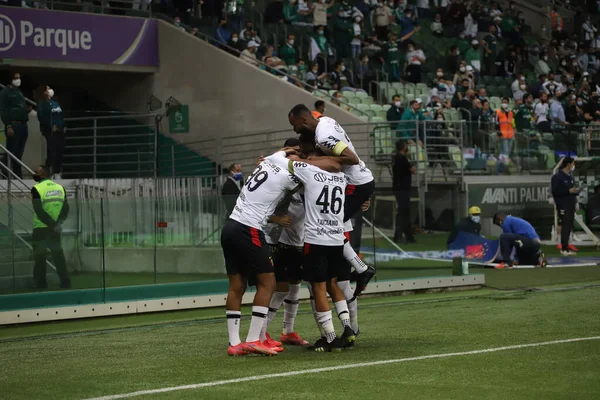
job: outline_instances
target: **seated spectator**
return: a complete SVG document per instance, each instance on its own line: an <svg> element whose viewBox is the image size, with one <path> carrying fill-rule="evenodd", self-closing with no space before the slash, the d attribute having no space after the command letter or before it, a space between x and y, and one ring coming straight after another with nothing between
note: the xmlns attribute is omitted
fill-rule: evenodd
<svg viewBox="0 0 600 400"><path fill-rule="evenodd" d="M238 34L234 32L233 34L232 32L231 38L229 42L227 42L227 47L228 45L227 51L232 54L236 56L240 56L240 53L244 51L247 47L247 42L244 41L239 39Z"/></svg>
<svg viewBox="0 0 600 400"><path fill-rule="evenodd" d="M479 40L473 39L471 43L473 45L467 51L465 55L465 59L467 63L467 65L471 65L477 72L481 72L481 51L479 45Z"/></svg>
<svg viewBox="0 0 600 400"><path fill-rule="evenodd" d="M246 32L250 32L253 31L254 27L253 22L249 20L246 23L244 28L240 30L240 36L243 37L246 35Z"/></svg>
<svg viewBox="0 0 600 400"><path fill-rule="evenodd" d="M546 75L550 73L551 69L548 64L548 55L545 51L540 54L540 57L534 65L534 70L537 76L542 75Z"/></svg>
<svg viewBox="0 0 600 400"><path fill-rule="evenodd" d="M199 32L199 31L198 27L194 27L190 30L190 34L194 36L197 36Z"/></svg>
<svg viewBox="0 0 600 400"><path fill-rule="evenodd" d="M527 91L527 86L525 78L525 76L521 74L519 74L516 78L514 82L512 83L511 88L514 100L517 101L522 101L526 91Z"/></svg>
<svg viewBox="0 0 600 400"><path fill-rule="evenodd" d="M247 49L243 51L242 50L241 56L240 56L242 60L250 64L258 67L260 64L256 56L256 52L258 48L258 44L254 41L250 41L247 45Z"/></svg>
<svg viewBox="0 0 600 400"><path fill-rule="evenodd" d="M441 16L438 12L434 18L434 19L431 24L430 28L433 34L437 36L443 36L444 32Z"/></svg>
<svg viewBox="0 0 600 400"><path fill-rule="evenodd" d="M246 29L243 35L244 39L247 42L253 41L259 46L261 45L262 41L258 34L255 30L251 29Z"/></svg>
<svg viewBox="0 0 600 400"><path fill-rule="evenodd" d="M399 95L394 95L392 98L392 102L391 107L387 110L386 117L387 122L391 122L390 127L392 130L396 130L398 126L397 121L401 121L404 111L403 107L402 109L401 99Z"/></svg>
<svg viewBox="0 0 600 400"><path fill-rule="evenodd" d="M346 111L350 111L351 109L349 105L344 104L344 98L341 92L340 93L339 91L334 93L332 97L333 97L332 104L336 105Z"/></svg>
<svg viewBox="0 0 600 400"><path fill-rule="evenodd" d="M406 80L415 84L421 82L421 75L422 65L426 60L425 55L422 50L418 49L413 42L408 42L407 46L406 63Z"/></svg>
<svg viewBox="0 0 600 400"><path fill-rule="evenodd" d="M321 100L319 100L315 102L314 107L315 109L310 113L314 116L313 117L317 119L323 116L325 112L325 102Z"/></svg>
<svg viewBox="0 0 600 400"><path fill-rule="evenodd" d="M452 99L451 103L453 107L458 107L458 105L463 99L467 92L473 89L470 89L470 80L466 78L462 80L461 84L457 89Z"/></svg>
<svg viewBox="0 0 600 400"><path fill-rule="evenodd" d="M314 63L311 70L307 73L305 78L308 85L312 86L318 89L322 88L323 86L323 81L326 77L327 75L328 74L324 73L319 74L319 67L318 63Z"/></svg>
<svg viewBox="0 0 600 400"><path fill-rule="evenodd" d="M439 79L434 85L430 92L430 97L434 97L434 96L439 98L440 102L445 102L452 99L456 91L456 87L449 81L443 79Z"/></svg>
<svg viewBox="0 0 600 400"><path fill-rule="evenodd" d="M272 68L275 68L280 69L286 65L284 61L278 57L277 57L273 55L274 51L274 47L270 45L269 45L262 59L262 62L266 64L268 66Z"/></svg>
<svg viewBox="0 0 600 400"><path fill-rule="evenodd" d="M286 65L295 65L297 61L298 55L297 49L294 47L295 41L295 36L292 34L288 34L286 43L280 46L279 53L279 57L284 61Z"/></svg>
<svg viewBox="0 0 600 400"><path fill-rule="evenodd" d="M221 18L219 22L219 26L216 30L215 38L218 42L222 44L226 44L231 40L232 34L231 30L228 27L227 21L225 18Z"/></svg>

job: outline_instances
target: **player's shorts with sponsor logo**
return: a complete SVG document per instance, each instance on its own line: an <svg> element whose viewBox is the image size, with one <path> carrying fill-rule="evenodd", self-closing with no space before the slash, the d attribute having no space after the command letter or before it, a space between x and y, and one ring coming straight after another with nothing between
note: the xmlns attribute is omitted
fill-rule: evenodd
<svg viewBox="0 0 600 400"><path fill-rule="evenodd" d="M288 282L301 281L303 278L302 264L303 266L303 248L282 243L278 243L277 245L270 245L271 253L274 265L276 282Z"/></svg>
<svg viewBox="0 0 600 400"><path fill-rule="evenodd" d="M221 233L221 244L225 260L226 271L228 275L239 274L247 277L251 285L255 282L255 278L257 274L274 272L274 269L269 247L265 240L264 233L260 230L253 228L231 219L226 221Z"/></svg>
<svg viewBox="0 0 600 400"><path fill-rule="evenodd" d="M325 246L305 243L304 248L303 273L303 278L305 281L318 283L325 282L338 276L339 272L346 268L347 263L343 255L343 246Z"/></svg>
<svg viewBox="0 0 600 400"><path fill-rule="evenodd" d="M372 181L358 186L352 185L347 185L345 194L344 215L344 222L348 220L353 217L355 213L361 209L362 204L366 201L371 197L373 193L375 188L375 184L374 180Z"/></svg>

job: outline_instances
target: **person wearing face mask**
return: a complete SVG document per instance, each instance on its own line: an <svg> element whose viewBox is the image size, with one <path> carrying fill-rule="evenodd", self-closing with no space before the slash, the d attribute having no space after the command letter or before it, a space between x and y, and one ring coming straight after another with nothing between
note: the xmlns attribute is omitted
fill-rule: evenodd
<svg viewBox="0 0 600 400"><path fill-rule="evenodd" d="M498 134L500 142L500 160L509 159L512 151L512 146L514 139L514 131L513 127L515 123L513 113L509 108L509 99L503 97L501 107L496 112L498 124ZM500 173L504 163L500 161L497 164L497 173Z"/></svg>
<svg viewBox="0 0 600 400"><path fill-rule="evenodd" d="M335 2L327 3L326 0L319 0L312 3L313 26L316 27L323 26L327 26L327 10L335 4Z"/></svg>
<svg viewBox="0 0 600 400"><path fill-rule="evenodd" d="M398 121L401 121L404 110L402 106L401 99L399 95L394 95L392 98L392 102L391 107L387 110L386 115L386 119L390 124L390 129L396 130L398 126Z"/></svg>
<svg viewBox="0 0 600 400"><path fill-rule="evenodd" d="M334 68L330 75L330 80L332 84L333 89L340 90L344 87L348 87L348 80L346 74L346 68L343 61L337 61Z"/></svg>
<svg viewBox="0 0 600 400"><path fill-rule="evenodd" d="M325 35L325 27L318 27L315 35L311 37L310 46L310 60L319 63L319 71L325 71L328 63L328 59L333 56L333 52L331 48Z"/></svg>
<svg viewBox="0 0 600 400"><path fill-rule="evenodd" d="M63 112L58 102L53 98L54 94L54 90L46 85L41 85L34 91L34 98L37 103L36 111L40 126L40 131L46 140L46 148L47 154L45 164L46 168L51 169L52 176L61 173L65 143L65 125L63 117Z"/></svg>
<svg viewBox="0 0 600 400"><path fill-rule="evenodd" d="M69 208L64 187L49 179L50 171L46 166L38 166L33 177L36 183L31 190L34 217L32 237L32 244L34 259L33 277L36 287L42 289L47 288L46 271L46 253L49 249L60 280L60 288L70 288L70 281L67 270L65 258L61 243L62 225L69 215Z"/></svg>
<svg viewBox="0 0 600 400"><path fill-rule="evenodd" d="M378 41L383 41L387 40L388 36L389 25L392 21L393 17L392 10L388 6L383 0L379 0L377 7L374 11L375 25L375 30Z"/></svg>
<svg viewBox="0 0 600 400"><path fill-rule="evenodd" d="M527 90L527 84L524 75L518 75L513 83L512 82L511 88L513 96L514 101L520 101L522 100L524 95Z"/></svg>
<svg viewBox="0 0 600 400"><path fill-rule="evenodd" d="M351 43L353 36L353 15L357 12L362 16L358 10L353 10L353 6L347 0L343 0L337 4L336 12L332 19L333 23L333 41L336 52L336 57L339 59L346 58L351 56Z"/></svg>
<svg viewBox="0 0 600 400"><path fill-rule="evenodd" d="M496 265L496 269L511 268L518 262L521 265L532 265L538 267L546 267L547 263L545 255L541 249L540 237L530 223L523 219L499 212L494 215L493 220L494 224L502 228L502 233L499 238L500 242L500 252L503 261ZM514 249L516 257L513 261L511 256Z"/></svg>
<svg viewBox="0 0 600 400"><path fill-rule="evenodd" d="M354 16L353 31L353 38L351 42L351 46L352 58L358 58L361 52L362 44L362 29L361 31L362 18L359 14Z"/></svg>
<svg viewBox="0 0 600 400"><path fill-rule="evenodd" d="M531 131L533 128L533 110L532 106L533 102L533 96L530 94L525 94L523 97L523 102L518 107L517 111L515 115L515 126L516 130L520 133L525 133Z"/></svg>
<svg viewBox="0 0 600 400"><path fill-rule="evenodd" d="M437 74L442 74L438 75L438 79L434 83L434 85L430 92L430 98L436 97L442 102L452 99L456 91L456 87L449 81L443 80L443 71L438 70Z"/></svg>
<svg viewBox="0 0 600 400"><path fill-rule="evenodd" d="M5 126L6 146L7 150L13 154L18 160L22 159L28 137L28 126L27 126L29 110L26 104L24 96L19 88L21 85L21 75L17 72L12 72L9 84L0 93L0 116ZM21 179L22 177L21 164L12 160L12 172ZM8 165L8 156L5 154L2 159L4 165ZM1 171L7 174L7 171Z"/></svg>
<svg viewBox="0 0 600 400"><path fill-rule="evenodd" d="M431 24L430 29L434 35L439 36L443 36L444 32L444 30L442 22L441 16L439 13L435 15L434 19Z"/></svg>
<svg viewBox="0 0 600 400"><path fill-rule="evenodd" d="M219 26L216 30L216 32L215 37L218 42L225 45L229 42L232 36L232 33L228 26L227 20L225 18L221 18L219 22Z"/></svg>
<svg viewBox="0 0 600 400"><path fill-rule="evenodd" d="M236 56L240 56L240 53L244 51L247 47L247 42L241 39L240 39L238 34L234 32L233 34L232 32L231 38L229 42L227 42L227 46L228 46L226 50L231 54Z"/></svg>
<svg viewBox="0 0 600 400"><path fill-rule="evenodd" d="M256 56L256 53L258 48L258 44L254 41L250 41L247 45L247 49L242 52L240 56L241 59L246 62L252 65L259 67L261 65L260 64Z"/></svg>
<svg viewBox="0 0 600 400"><path fill-rule="evenodd" d="M241 164L234 164L236 163L230 165L227 171L228 175L227 178L223 184L221 190L221 194L226 211L226 216L229 217L233 211L243 183L243 179L242 168Z"/></svg>
<svg viewBox="0 0 600 400"><path fill-rule="evenodd" d="M318 89L322 88L323 86L323 80L328 75L325 73L319 74L319 67L318 63L314 63L311 70L307 73L305 78L308 85L309 85Z"/></svg>
<svg viewBox="0 0 600 400"><path fill-rule="evenodd" d="M298 53L297 49L294 47L295 41L295 36L292 34L288 34L287 38L286 43L279 47L279 57L288 65L294 65L297 63Z"/></svg>
<svg viewBox="0 0 600 400"><path fill-rule="evenodd" d="M401 26L401 30L399 34L402 42L410 38L415 33L420 30L419 22L414 16L412 10L406 7L403 14L399 19L399 23Z"/></svg>
<svg viewBox="0 0 600 400"><path fill-rule="evenodd" d="M552 129L563 129L567 123L564 108L560 100L562 93L560 90L556 90L555 95L549 102L549 114L551 121L551 125Z"/></svg>
<svg viewBox="0 0 600 400"><path fill-rule="evenodd" d="M551 69L548 63L548 55L546 52L542 52L544 53L541 53L539 59L535 62L534 66L534 70L537 76L542 75L546 75L550 73Z"/></svg>
<svg viewBox="0 0 600 400"><path fill-rule="evenodd" d="M411 41L407 43L406 64L405 68L406 74L406 81L417 84L421 82L422 76L421 78L422 65L425 63L426 59L424 52L420 49L417 49L415 44Z"/></svg>
<svg viewBox="0 0 600 400"><path fill-rule="evenodd" d="M559 246L562 255L567 256L573 255L574 246L569 245L569 240L572 230L576 210L577 198L581 192L582 188L575 187L575 182L572 174L575 169L575 160L570 157L565 157L561 163L561 169L551 177L551 190L554 201L559 222L560 237L561 241Z"/></svg>
<svg viewBox="0 0 600 400"><path fill-rule="evenodd" d="M481 222L480 224L481 209L476 206L471 206L468 211L468 216L460 220L455 226L448 237L447 242L448 249L455 240L460 232L462 232L478 236L481 236Z"/></svg>
<svg viewBox="0 0 600 400"><path fill-rule="evenodd" d="M389 75L391 81L396 82L400 80L401 71L400 73L401 64L404 59L404 54L400 51L397 40L397 36L394 34L390 34L390 40L383 45L382 54L380 61L385 64L386 70Z"/></svg>

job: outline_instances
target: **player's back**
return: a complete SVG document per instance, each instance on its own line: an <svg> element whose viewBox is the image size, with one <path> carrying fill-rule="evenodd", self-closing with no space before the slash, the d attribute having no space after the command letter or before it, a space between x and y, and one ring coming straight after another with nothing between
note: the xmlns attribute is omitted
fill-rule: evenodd
<svg viewBox="0 0 600 400"><path fill-rule="evenodd" d="M352 142L345 131L338 122L331 118L327 117L320 117L315 133L315 145L327 155L340 155L345 148L348 148L358 156ZM347 165L343 166L343 172L347 175L349 184L356 185L361 185L373 181L373 176L371 172L366 166L359 156L359 164L355 165Z"/></svg>
<svg viewBox="0 0 600 400"><path fill-rule="evenodd" d="M246 181L242 189L230 218L248 226L258 229L263 229L266 224L268 219L274 212L277 206L288 191L296 189L299 183L298 179L289 172L287 168L288 161L284 152L279 152L268 157L261 163L256 168Z"/></svg>
<svg viewBox="0 0 600 400"><path fill-rule="evenodd" d="M304 242L324 246L340 246L344 244L344 214L345 190L347 182L346 177L343 173L330 173L303 162L292 162L290 168L304 186L305 223Z"/></svg>
<svg viewBox="0 0 600 400"><path fill-rule="evenodd" d="M305 220L305 213L304 194L299 192L293 194L290 200L289 206L286 214L291 217L292 221L291 225L282 229L281 234L279 238L279 242L291 246L302 246L304 242Z"/></svg>

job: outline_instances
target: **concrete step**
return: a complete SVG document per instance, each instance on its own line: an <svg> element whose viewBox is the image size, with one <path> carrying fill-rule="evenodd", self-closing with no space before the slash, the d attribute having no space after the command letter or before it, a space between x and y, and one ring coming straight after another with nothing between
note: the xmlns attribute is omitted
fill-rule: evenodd
<svg viewBox="0 0 600 400"><path fill-rule="evenodd" d="M33 254L31 249L25 248L16 248L14 249L0 249L0 264L12 262L13 258L16 261L33 261Z"/></svg>
<svg viewBox="0 0 600 400"><path fill-rule="evenodd" d="M32 275L18 275L13 278L12 276L8 277L0 277L0 290L15 289L34 289L34 283ZM47 282L50 289L59 287L59 278L55 274L47 273Z"/></svg>
<svg viewBox="0 0 600 400"><path fill-rule="evenodd" d="M9 277L12 278L13 274L18 276L25 275L32 275L33 271L33 261L17 261L13 263L11 262L6 262L0 263L0 278L5 278ZM49 270L54 272L51 268L47 267L47 271Z"/></svg>

